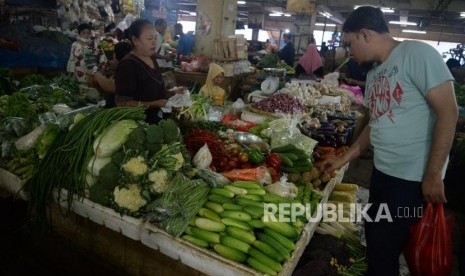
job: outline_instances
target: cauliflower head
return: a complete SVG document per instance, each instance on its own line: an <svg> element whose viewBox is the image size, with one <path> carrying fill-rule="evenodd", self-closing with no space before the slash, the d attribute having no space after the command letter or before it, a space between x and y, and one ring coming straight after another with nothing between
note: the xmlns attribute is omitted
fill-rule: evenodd
<svg viewBox="0 0 465 276"><path fill-rule="evenodd" d="M184 159L182 153L178 152L180 153L178 153L174 155L172 155L176 160L176 164L174 168L174 171L178 171L183 165L184 163Z"/></svg>
<svg viewBox="0 0 465 276"><path fill-rule="evenodd" d="M123 166L123 170L129 173L133 176L136 177L144 175L148 170L148 166L145 162L145 158L141 156L137 156L129 159Z"/></svg>
<svg viewBox="0 0 465 276"><path fill-rule="evenodd" d="M152 172L148 175L148 180L152 183L150 187L151 191L157 193L161 193L165 192L170 182L169 181L169 176L167 170L161 168L157 170Z"/></svg>
<svg viewBox="0 0 465 276"><path fill-rule="evenodd" d="M142 207L147 204L147 201L141 197L141 190L138 185L134 184L128 184L127 187L116 187L113 193L115 202L119 207L127 209L132 212L136 212Z"/></svg>

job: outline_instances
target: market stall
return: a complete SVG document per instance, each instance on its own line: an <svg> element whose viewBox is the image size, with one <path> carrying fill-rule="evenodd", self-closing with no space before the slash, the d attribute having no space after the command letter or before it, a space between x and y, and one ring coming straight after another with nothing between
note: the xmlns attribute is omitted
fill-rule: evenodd
<svg viewBox="0 0 465 276"><path fill-rule="evenodd" d="M22 196L28 200L37 223L49 224L46 208L58 204L95 223L106 227L206 274L214 275L221 271L234 275L257 275L261 273L291 275L319 223L304 215L291 222L267 222L264 218L264 204L301 204L312 215L318 204L327 202L335 185L340 183L346 168L333 175L319 171L319 167L324 159L343 154L353 133L356 115L346 107L352 101L346 96L347 92L331 88L326 83L289 83L277 92L266 96L263 100L243 107L211 107L209 100L197 95L186 95L191 99L173 107L171 118L154 125L148 125L142 122L144 112L143 108L126 108L100 109L99 97L83 87L60 78L49 80L37 75L31 75L16 86L5 70L3 78L8 93L1 98L1 113L10 121L2 127L4 161L1 172L2 187L14 193L21 190ZM330 105L318 104L323 96L329 97ZM30 124L23 124L25 117Z"/></svg>

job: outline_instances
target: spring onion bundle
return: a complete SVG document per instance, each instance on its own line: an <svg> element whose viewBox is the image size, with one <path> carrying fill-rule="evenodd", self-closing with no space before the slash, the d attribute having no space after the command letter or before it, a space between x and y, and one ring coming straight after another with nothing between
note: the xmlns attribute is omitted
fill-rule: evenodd
<svg viewBox="0 0 465 276"><path fill-rule="evenodd" d="M118 107L116 108L99 110L89 115L80 121L68 132L61 132L57 137L39 166L37 174L27 182L26 187L30 193L29 209L34 212L37 220L42 226L46 226L46 207L50 199L55 188L59 191L63 188L68 190L67 201L69 209L75 196L79 199L84 196L85 188L86 165L88 164L93 154L93 150L92 146L95 139L107 127L113 122L126 119L141 120L145 118L145 110L141 108ZM61 200L60 195L58 200Z"/></svg>

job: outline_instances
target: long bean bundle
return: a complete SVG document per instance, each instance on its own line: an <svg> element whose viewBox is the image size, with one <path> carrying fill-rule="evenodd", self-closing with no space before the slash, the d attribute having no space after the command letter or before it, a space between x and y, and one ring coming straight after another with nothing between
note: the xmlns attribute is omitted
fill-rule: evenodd
<svg viewBox="0 0 465 276"><path fill-rule="evenodd" d="M89 115L74 125L70 131L60 133L50 148L42 162L39 164L38 173L28 181L26 188L28 189L30 194L29 209L34 212L37 220L43 226L47 224L46 215L46 207L51 198L53 191L55 188L59 191L63 188L68 191L66 201L70 209L74 198L80 199L84 196L85 186L86 165L89 161L93 154L93 150L92 146L95 138L107 127L113 122L125 119L141 120L145 118L145 112L143 108L121 107L99 110Z"/></svg>
<svg viewBox="0 0 465 276"><path fill-rule="evenodd" d="M200 179L190 180L179 172L172 180L167 190L163 193L162 197L147 206L147 211L146 218L150 221L156 223L171 235L175 237L179 237L183 233L187 226L190 219L195 216L200 208L205 204L210 188L204 181Z"/></svg>

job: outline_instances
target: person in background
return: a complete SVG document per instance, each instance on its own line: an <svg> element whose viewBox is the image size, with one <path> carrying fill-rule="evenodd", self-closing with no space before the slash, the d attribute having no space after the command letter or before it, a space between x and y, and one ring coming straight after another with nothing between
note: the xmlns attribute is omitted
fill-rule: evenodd
<svg viewBox="0 0 465 276"><path fill-rule="evenodd" d="M354 86L358 86L362 88L362 92L364 91L366 83L366 71L369 71L367 70L363 70L361 66L352 58L350 58L346 65L344 66L346 69L344 73L342 68L341 71L341 76L342 81L348 85Z"/></svg>
<svg viewBox="0 0 465 276"><path fill-rule="evenodd" d="M359 63L372 63L371 68L367 75L365 98L365 105L369 110L370 120L356 141L342 157L324 161L321 168L328 172L332 172L357 157L372 144L374 151L374 167L370 184L369 201L372 205L366 213L373 221L365 220L365 232L367 244L368 268L367 276L399 275L399 257L410 237L409 228L419 220L418 212L425 202L438 203L446 203L443 181L448 161L448 156L454 136L458 115L458 109L454 94L453 78L440 55L433 47L418 41L397 41L391 36L382 12L378 7L362 6L352 12L347 18L342 28L344 45L349 49L349 56ZM399 213L399 209L408 209L412 216L406 217ZM376 221L378 212L386 216Z"/></svg>
<svg viewBox="0 0 465 276"><path fill-rule="evenodd" d="M178 60L180 60L179 57L181 55L185 56L189 56L193 51L193 49L195 41L195 36L188 34L184 34L183 31L183 25L179 23L175 24L175 34L179 37L177 49Z"/></svg>
<svg viewBox="0 0 465 276"><path fill-rule="evenodd" d="M158 115L160 108L165 106L170 95L166 92L162 76L157 69L155 62L151 58L156 50L158 34L151 22L147 20L136 20L129 29L130 38L133 45L133 50L120 61L117 67L115 75L115 84L116 104L119 106L131 106L135 107L140 106L146 107L146 120L149 124L158 122L160 118ZM184 93L185 87L179 87L174 93Z"/></svg>
<svg viewBox="0 0 465 276"><path fill-rule="evenodd" d="M78 35L77 40L72 44L71 49L70 55L67 66L67 71L75 77L80 83L86 84L88 83L87 74L88 70L94 68L94 67L101 68L105 67L107 63L107 59L103 50L98 48L95 43L92 39L92 33L91 28L89 24L83 23L78 26Z"/></svg>
<svg viewBox="0 0 465 276"><path fill-rule="evenodd" d="M283 34L283 38L285 45L278 53L278 57L282 60L284 60L289 66L294 67L295 50L294 47L293 43L291 41L291 34L287 33Z"/></svg>
<svg viewBox="0 0 465 276"><path fill-rule="evenodd" d="M136 19L136 17L135 16L131 14L127 14L125 17L116 27L114 35L116 39L120 41L126 38L124 34L124 33L131 25Z"/></svg>
<svg viewBox="0 0 465 276"><path fill-rule="evenodd" d="M152 58L156 60L156 64L157 63L159 68L162 68L173 67L171 60L173 57L165 55L165 51L163 47L164 37L165 32L166 34L167 26L167 22L163 19L157 19L154 24L156 32L157 32L157 41L156 50Z"/></svg>
<svg viewBox="0 0 465 276"><path fill-rule="evenodd" d="M223 68L219 65L214 63L210 63L208 74L207 76L206 83L200 90L199 94L203 96L208 97L213 99L213 105L222 106L224 102L226 94L224 89L220 87L220 86L224 79L224 72Z"/></svg>
<svg viewBox="0 0 465 276"><path fill-rule="evenodd" d="M309 44L306 51L302 57L300 58L298 63L295 69L296 76L300 76L301 74L305 74L309 76L313 76L314 75L320 78L324 75L323 68L323 64L314 39L312 34L310 38Z"/></svg>
<svg viewBox="0 0 465 276"><path fill-rule="evenodd" d="M115 99L115 83L114 76L108 78L103 74L97 70L96 72L92 71L92 75L96 82L99 87L103 90L105 98L106 103L105 107L110 108L116 106ZM132 44L127 41L121 41L115 45L114 51L113 55L114 65L117 66L119 61L120 61L128 54L132 51Z"/></svg>
<svg viewBox="0 0 465 276"><path fill-rule="evenodd" d="M327 47L326 42L322 42L321 46L320 47L320 55L323 56L324 56L324 55L328 50L328 45Z"/></svg>
<svg viewBox="0 0 465 276"><path fill-rule="evenodd" d="M458 59L449 58L446 63L446 64L454 78L456 82L463 84L465 83L465 68L462 67Z"/></svg>

